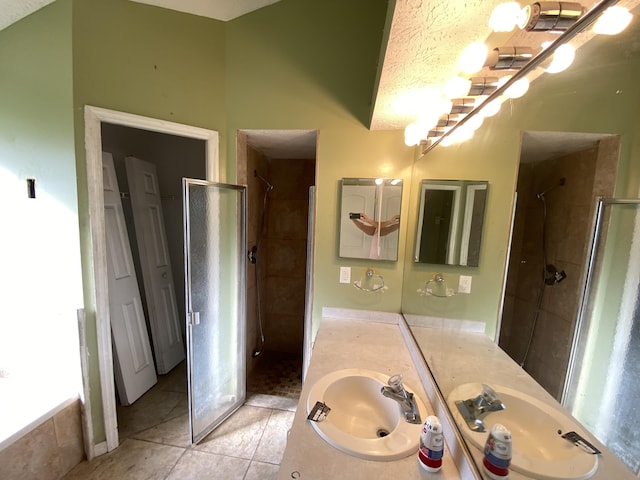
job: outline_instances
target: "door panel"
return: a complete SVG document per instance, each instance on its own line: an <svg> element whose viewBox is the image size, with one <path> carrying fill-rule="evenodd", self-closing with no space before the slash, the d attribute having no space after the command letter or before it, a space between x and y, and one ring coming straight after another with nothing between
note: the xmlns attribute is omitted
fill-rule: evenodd
<svg viewBox="0 0 640 480"><path fill-rule="evenodd" d="M243 404L246 395L245 282L246 270L244 250L246 245L245 232L245 187L184 179L185 263L187 327L187 362L189 382L189 403L191 438L193 443L197 443Z"/></svg>
<svg viewBox="0 0 640 480"><path fill-rule="evenodd" d="M114 373L120 401L123 405L130 405L157 382L155 370L134 266L112 156L105 152L103 156L103 168L106 236L107 244L107 264L110 314L114 354Z"/></svg>
<svg viewBox="0 0 640 480"><path fill-rule="evenodd" d="M125 160L139 253L152 337L158 373L166 374L185 358L182 336L175 297L175 293L162 212L162 208L155 165L133 157L127 157Z"/></svg>

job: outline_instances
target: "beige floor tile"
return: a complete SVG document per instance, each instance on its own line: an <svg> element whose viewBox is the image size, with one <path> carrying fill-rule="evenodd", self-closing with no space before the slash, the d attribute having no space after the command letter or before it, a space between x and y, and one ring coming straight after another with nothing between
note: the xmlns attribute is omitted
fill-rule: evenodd
<svg viewBox="0 0 640 480"><path fill-rule="evenodd" d="M279 466L268 463L264 463L255 461L252 461L245 477L244 480L276 480L279 470Z"/></svg>
<svg viewBox="0 0 640 480"><path fill-rule="evenodd" d="M224 455L229 455L250 460L255 452L271 413L270 409L259 408L246 405L242 407L194 448L198 450Z"/></svg>
<svg viewBox="0 0 640 480"><path fill-rule="evenodd" d="M193 450L187 450L175 467L168 476L166 480L199 480L203 479L212 480L220 480L243 479L246 472L250 464L249 460L226 456L219 455Z"/></svg>
<svg viewBox="0 0 640 480"><path fill-rule="evenodd" d="M265 408L271 408L295 412L297 407L298 399L280 396L256 393L249 394L245 404Z"/></svg>
<svg viewBox="0 0 640 480"><path fill-rule="evenodd" d="M164 480L171 471L185 451L185 449L132 439L127 439L115 450L99 457L90 462L82 462L64 477L64 480Z"/></svg>
<svg viewBox="0 0 640 480"><path fill-rule="evenodd" d="M191 442L189 431L189 422L187 413L143 431L133 434L131 438L180 447L186 448L190 446Z"/></svg>
<svg viewBox="0 0 640 480"><path fill-rule="evenodd" d="M132 405L127 407L119 406L117 408L119 435L121 439L127 438L136 433L154 426L170 417L175 408L182 404L185 397L183 393L172 392L154 388L145 394Z"/></svg>
<svg viewBox="0 0 640 480"><path fill-rule="evenodd" d="M285 449L289 431L293 421L295 413L287 411L273 410L265 428L262 438L259 443L253 458L254 460L274 464L279 464Z"/></svg>

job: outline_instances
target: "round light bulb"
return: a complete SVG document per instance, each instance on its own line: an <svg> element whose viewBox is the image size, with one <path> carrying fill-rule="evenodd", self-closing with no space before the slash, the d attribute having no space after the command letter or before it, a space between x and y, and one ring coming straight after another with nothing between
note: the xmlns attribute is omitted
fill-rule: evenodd
<svg viewBox="0 0 640 480"><path fill-rule="evenodd" d="M509 32L513 30L519 19L522 9L518 2L508 2L497 5L494 9L489 20L489 26L496 32Z"/></svg>
<svg viewBox="0 0 640 480"><path fill-rule="evenodd" d="M508 98L514 99L522 97L529 89L529 80L525 77L518 80L506 89L504 96ZM513 76L507 75L509 76L502 77L498 82L498 87L502 86Z"/></svg>
<svg viewBox="0 0 640 480"><path fill-rule="evenodd" d="M465 73L470 74L476 73L483 68L488 54L488 48L484 43L478 42L474 42L463 49L459 58L458 63L459 68Z"/></svg>
<svg viewBox="0 0 640 480"><path fill-rule="evenodd" d="M469 92L471 85L471 80L463 77L456 76L448 80L445 85L444 90L446 97L450 99L455 98L465 97Z"/></svg>
<svg viewBox="0 0 640 480"><path fill-rule="evenodd" d="M463 124L461 128L465 129L466 128L472 131L473 132L480 128L482 126L484 119L484 117L480 115L476 114Z"/></svg>
<svg viewBox="0 0 640 480"><path fill-rule="evenodd" d="M421 139L420 137L418 124L412 123L405 127L404 136L405 145L409 147L418 145Z"/></svg>
<svg viewBox="0 0 640 480"><path fill-rule="evenodd" d="M500 98L493 100L485 105L484 103L478 113L481 116L487 118L496 115L499 111L501 107L502 103Z"/></svg>
<svg viewBox="0 0 640 480"><path fill-rule="evenodd" d="M417 125L419 132L421 138L426 138L429 131L435 127L441 114L438 112L432 110L422 111L417 121Z"/></svg>
<svg viewBox="0 0 640 480"><path fill-rule="evenodd" d="M522 8L516 20L516 24L520 30L523 30L528 24L532 14L532 10L531 5L527 5Z"/></svg>
<svg viewBox="0 0 640 480"><path fill-rule="evenodd" d="M573 62L575 58L575 48L568 44L562 44L554 51L553 58L550 65L546 68L546 72L551 73L558 73L563 71L567 69Z"/></svg>
<svg viewBox="0 0 640 480"><path fill-rule="evenodd" d="M629 24L633 16L626 8L619 6L612 6L607 9L594 24L593 30L596 34L615 35L623 31Z"/></svg>

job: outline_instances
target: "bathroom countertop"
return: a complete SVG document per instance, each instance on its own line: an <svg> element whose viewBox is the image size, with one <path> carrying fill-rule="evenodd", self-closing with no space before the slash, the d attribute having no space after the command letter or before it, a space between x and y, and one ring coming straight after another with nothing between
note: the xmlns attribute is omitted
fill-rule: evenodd
<svg viewBox="0 0 640 480"><path fill-rule="evenodd" d="M428 414L434 414L399 328L397 324L364 320L323 318L318 332L294 421L288 438L287 445L279 470L278 480L288 480L295 478L306 480L377 478L424 479L437 477L420 470L416 453L400 460L384 462L360 459L341 452L327 443L315 432L307 419L306 400L309 392L315 381L333 371L348 368L360 368L374 370L390 376L396 373L402 373L404 382L427 404ZM452 480L461 478L445 446L442 470L438 473L437 478Z"/></svg>
<svg viewBox="0 0 640 480"><path fill-rule="evenodd" d="M422 327L411 326L411 330L445 398L458 385L472 382L502 385L520 391L545 403L570 416L568 412L513 360L489 338L482 333L473 333L460 329L448 327L444 328ZM632 480L636 478L624 464L594 437L587 439L603 452L599 457L598 469L591 479L596 480ZM471 448L476 462L480 462L483 454L479 449ZM527 476L511 471L510 480L528 479Z"/></svg>

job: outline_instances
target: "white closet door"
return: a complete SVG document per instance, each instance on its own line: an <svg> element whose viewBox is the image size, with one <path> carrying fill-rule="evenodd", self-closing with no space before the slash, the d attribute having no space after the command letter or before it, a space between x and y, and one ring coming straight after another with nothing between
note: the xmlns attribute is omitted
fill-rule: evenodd
<svg viewBox="0 0 640 480"><path fill-rule="evenodd" d="M166 374L185 358L184 348L177 307L161 202L155 165L133 157L127 157L125 161L141 266L157 368L159 374Z"/></svg>
<svg viewBox="0 0 640 480"><path fill-rule="evenodd" d="M120 401L123 405L130 405L155 384L157 380L135 271L128 237L112 155L103 151L104 208L107 246L107 262L110 316L114 351L114 374Z"/></svg>

